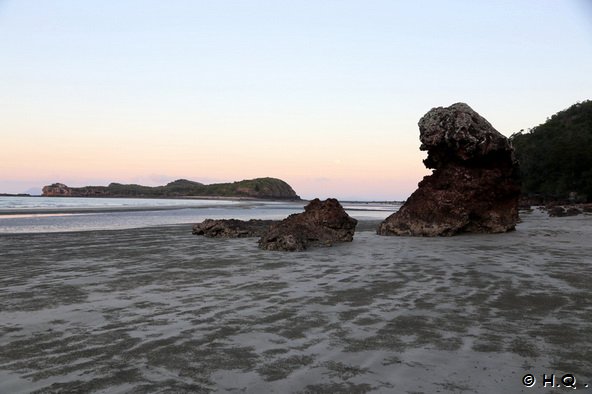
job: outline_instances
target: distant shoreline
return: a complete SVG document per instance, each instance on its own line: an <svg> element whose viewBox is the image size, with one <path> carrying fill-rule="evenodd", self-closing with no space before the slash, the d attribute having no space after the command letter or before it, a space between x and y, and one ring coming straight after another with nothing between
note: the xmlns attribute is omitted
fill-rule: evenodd
<svg viewBox="0 0 592 394"><path fill-rule="evenodd" d="M33 195L26 193L10 194L12 193L0 193L0 197L38 197L37 195Z"/></svg>
<svg viewBox="0 0 592 394"><path fill-rule="evenodd" d="M111 213L122 212L136 212L159 211L165 211L196 208L194 205L189 204L185 205L162 205L146 206L118 206L96 207L64 207L16 208L4 209L0 208L0 217L5 217L13 215L73 214ZM205 201L209 200L214 201L245 202L247 206L263 204L273 202L279 202L290 203L304 206L307 201L303 200L293 201L282 200L260 199L240 197L224 198L219 197L215 198L193 196L191 197L178 197L174 198L154 197L96 197L103 199L128 199L151 200L200 200ZM222 205L214 204L209 205L202 205L198 208L220 208ZM65 198L55 196L51 197L43 196L32 196L30 197L61 198ZM75 198L86 199L94 197L68 197Z"/></svg>
<svg viewBox="0 0 592 394"><path fill-rule="evenodd" d="M156 206L154 207L108 207L86 208L66 208L62 207L56 208L40 208L42 209L33 208L0 209L0 216L23 215L23 214L30 215L61 214L67 215L68 214L81 214L104 213L127 212L165 211L172 210L186 209L193 208L190 206Z"/></svg>
<svg viewBox="0 0 592 394"><path fill-rule="evenodd" d="M0 197L29 197L36 198L40 197L47 198L80 198L84 199L89 198L93 198L136 199L148 199L167 200L165 199L181 200L185 199L192 200L217 200L267 202L301 202L306 203L310 201L309 199L300 198L299 200L289 199L265 198L261 198L241 196L198 196L156 196L152 197L148 196L50 196L23 194L12 194L0 193ZM370 204L403 204L406 200L344 200L338 199L341 203Z"/></svg>
<svg viewBox="0 0 592 394"><path fill-rule="evenodd" d="M216 196L198 195L176 196L168 196L164 195L158 196L136 196L114 195L96 195L80 196L58 195L46 196L48 195L40 195L30 196L31 197L58 198L81 198L85 199L90 198L106 199L110 198L117 199L156 199L160 200L167 199L181 200L185 199L192 200L219 200L242 201L242 200L249 201L275 201L282 202L291 201L289 202L308 201L301 199L277 198L263 198L243 196Z"/></svg>
<svg viewBox="0 0 592 394"><path fill-rule="evenodd" d="M72 198L89 199L93 198L102 199L137 199L176 200L218 200L241 201L282 202L306 202L309 201L305 199L271 198L262 198L242 196L206 196L208 195L200 196L198 195L194 196L124 196L120 195L116 196L99 195L87 196L75 196L61 195L49 196L41 195L19 194L12 194L0 193L0 197L20 197L43 198L54 198L58 199L65 198Z"/></svg>

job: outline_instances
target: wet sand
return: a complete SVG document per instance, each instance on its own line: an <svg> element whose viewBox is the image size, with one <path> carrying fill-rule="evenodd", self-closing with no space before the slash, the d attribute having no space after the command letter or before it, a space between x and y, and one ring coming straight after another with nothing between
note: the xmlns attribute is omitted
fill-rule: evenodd
<svg viewBox="0 0 592 394"><path fill-rule="evenodd" d="M254 239L210 239L191 235L191 225L111 231L0 235L0 392L164 392L199 392L418 393L452 392L473 393L555 392L542 386L542 375L574 373L579 389L592 382L592 216L552 218L536 211L524 214L516 232L494 235L469 235L446 238L382 237L374 234L375 223L362 221L353 243L295 253L260 251ZM534 389L523 386L522 377L530 372L538 379Z"/></svg>

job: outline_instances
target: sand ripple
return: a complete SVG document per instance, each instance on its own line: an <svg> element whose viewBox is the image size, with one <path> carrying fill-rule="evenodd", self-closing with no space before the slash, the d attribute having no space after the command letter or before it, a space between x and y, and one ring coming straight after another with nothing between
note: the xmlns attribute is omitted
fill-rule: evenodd
<svg viewBox="0 0 592 394"><path fill-rule="evenodd" d="M344 392L528 392L521 382L523 374L575 374L579 384L592 383L592 244L592 217L550 218L536 212L523 215L524 221L513 234L473 235L445 238L378 237L364 225L352 243L293 254L261 251L251 239L218 240L192 236L187 225L118 231L16 235L0 235L0 392L62 391L73 392L291 392L327 393Z"/></svg>

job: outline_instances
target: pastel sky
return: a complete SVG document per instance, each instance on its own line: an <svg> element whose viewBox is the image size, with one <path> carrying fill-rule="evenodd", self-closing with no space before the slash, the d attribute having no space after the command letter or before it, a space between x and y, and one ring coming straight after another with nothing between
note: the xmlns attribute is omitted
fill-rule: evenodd
<svg viewBox="0 0 592 394"><path fill-rule="evenodd" d="M182 1L118 0L84 1L0 0L0 192L22 192L58 181L74 186L115 182L160 185L181 177L207 183L269 176L284 179L304 198L323 197L371 200L404 200L428 172L421 163L426 154L419 151L417 122L430 108L464 101L506 135L541 124L549 116L577 102L592 98L592 2L585 0L421 0L416 0Z"/></svg>

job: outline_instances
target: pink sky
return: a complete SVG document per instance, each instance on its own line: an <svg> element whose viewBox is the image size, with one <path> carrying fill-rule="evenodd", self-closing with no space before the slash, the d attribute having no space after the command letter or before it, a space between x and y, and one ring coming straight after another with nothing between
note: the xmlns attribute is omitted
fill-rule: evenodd
<svg viewBox="0 0 592 394"><path fill-rule="evenodd" d="M204 182L223 182L269 176L286 180L304 198L333 196L341 199L398 200L407 198L425 174L418 139L417 120L432 108L465 101L506 136L541 123L555 113L590 97L592 60L592 10L587 1L528 0L513 2L376 1L298 2L229 2L201 1L159 3L134 0L89 2L57 0L36 3L9 0L0 2L0 144L0 192L19 193L57 181L76 186L114 182L156 185L183 178Z"/></svg>

